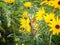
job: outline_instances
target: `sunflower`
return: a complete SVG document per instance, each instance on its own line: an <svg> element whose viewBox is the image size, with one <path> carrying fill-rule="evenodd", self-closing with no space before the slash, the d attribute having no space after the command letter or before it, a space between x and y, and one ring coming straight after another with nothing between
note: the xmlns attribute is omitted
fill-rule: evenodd
<svg viewBox="0 0 60 45"><path fill-rule="evenodd" d="M36 20L39 20L37 21L42 20L43 16L45 16L45 11L43 7L41 10L40 8L36 14Z"/></svg>
<svg viewBox="0 0 60 45"><path fill-rule="evenodd" d="M41 5L44 4L52 5L53 1L54 0L44 0L41 4L40 2Z"/></svg>
<svg viewBox="0 0 60 45"><path fill-rule="evenodd" d="M60 0L47 0L43 1L41 4L40 2L41 6L43 4L49 4L47 5L52 6L56 8L60 8Z"/></svg>
<svg viewBox="0 0 60 45"><path fill-rule="evenodd" d="M4 0L4 2L10 3L14 3L16 1L14 0Z"/></svg>
<svg viewBox="0 0 60 45"><path fill-rule="evenodd" d="M18 42L19 40L20 39L15 37L14 40L14 42Z"/></svg>
<svg viewBox="0 0 60 45"><path fill-rule="evenodd" d="M54 0L52 4L52 6L56 8L60 8L60 0Z"/></svg>
<svg viewBox="0 0 60 45"><path fill-rule="evenodd" d="M21 44L24 45L24 43Z"/></svg>
<svg viewBox="0 0 60 45"><path fill-rule="evenodd" d="M19 45L17 42L16 45Z"/></svg>
<svg viewBox="0 0 60 45"><path fill-rule="evenodd" d="M55 17L52 22L50 22L52 23L48 25L51 27L50 31L53 31L53 35L57 34L57 36L60 32L60 18L59 20L57 16L56 20Z"/></svg>
<svg viewBox="0 0 60 45"><path fill-rule="evenodd" d="M44 17L44 19L46 23L50 23L54 18L55 14L54 16L54 13L49 13L51 14L46 14Z"/></svg>
<svg viewBox="0 0 60 45"><path fill-rule="evenodd" d="M30 8L31 6L31 2L25 2L24 5L25 7Z"/></svg>
<svg viewBox="0 0 60 45"><path fill-rule="evenodd" d="M21 44L24 45L24 43Z"/></svg>
<svg viewBox="0 0 60 45"><path fill-rule="evenodd" d="M29 33L31 29L30 22L30 20L28 19L20 18L20 25L21 23L20 28L24 28L23 29L28 31Z"/></svg>
<svg viewBox="0 0 60 45"><path fill-rule="evenodd" d="M23 17L26 18L28 17L28 12L26 11L23 12Z"/></svg>

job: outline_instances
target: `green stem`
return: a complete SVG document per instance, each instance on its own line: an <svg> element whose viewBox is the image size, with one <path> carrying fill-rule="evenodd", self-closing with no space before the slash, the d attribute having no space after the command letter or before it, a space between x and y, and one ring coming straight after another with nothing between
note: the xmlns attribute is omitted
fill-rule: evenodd
<svg viewBox="0 0 60 45"><path fill-rule="evenodd" d="M52 34L51 33L50 38L49 45L51 45L52 38Z"/></svg>

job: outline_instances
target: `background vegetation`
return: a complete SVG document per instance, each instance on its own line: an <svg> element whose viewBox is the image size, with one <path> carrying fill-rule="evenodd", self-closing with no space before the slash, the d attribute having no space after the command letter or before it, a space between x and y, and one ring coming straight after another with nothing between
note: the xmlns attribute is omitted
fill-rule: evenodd
<svg viewBox="0 0 60 45"><path fill-rule="evenodd" d="M48 14L54 11L54 13L55 15L60 17L60 9L55 8L51 6L47 5L43 4L45 5L40 5L40 3L44 0L16 0L13 2L11 3L3 1L5 0L0 0L0 45L60 45L60 34L58 35L52 35L51 31L50 33L49 30L50 28L44 20L45 19L39 20L41 21L36 21L34 17L35 15L36 17L36 12L38 12L38 10L44 8L45 9L45 13L49 13ZM28 32L30 31L25 31L29 29L28 25L27 27L26 28L28 29L21 28L21 20L20 21L21 17L23 19L23 18L23 16L25 20L26 19L30 18L28 19L30 19L31 31L32 29L33 31ZM28 7L24 6L25 1L26 2L30 2L31 3L31 7ZM31 24L35 22L36 24L35 25L37 24L37 26L35 27ZM26 17L26 16L26 12L27 12L29 13L27 15L29 15L29 17ZM27 23L26 21L25 25L22 26L24 26L28 24ZM24 21L24 20L23 21L22 19L22 23ZM34 22L31 21L32 19ZM25 14L23 14L24 13L25 11ZM24 16L24 15L25 15L25 18Z"/></svg>

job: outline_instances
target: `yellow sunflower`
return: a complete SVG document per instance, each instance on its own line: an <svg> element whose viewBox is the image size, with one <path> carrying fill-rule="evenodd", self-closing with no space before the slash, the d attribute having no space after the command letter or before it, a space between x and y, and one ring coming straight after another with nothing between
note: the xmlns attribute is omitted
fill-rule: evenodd
<svg viewBox="0 0 60 45"><path fill-rule="evenodd" d="M44 8L40 9L39 9L36 15L36 20L42 20L43 16L45 16L46 13L45 12Z"/></svg>
<svg viewBox="0 0 60 45"><path fill-rule="evenodd" d="M26 11L23 12L23 17L26 18L28 17L28 12Z"/></svg>
<svg viewBox="0 0 60 45"><path fill-rule="evenodd" d="M16 45L19 45L17 42Z"/></svg>
<svg viewBox="0 0 60 45"><path fill-rule="evenodd" d="M53 1L54 0L44 0L41 4L40 2L41 5L44 4L52 5Z"/></svg>
<svg viewBox="0 0 60 45"><path fill-rule="evenodd" d="M54 18L52 22L50 22L52 23L48 25L51 27L50 31L53 31L53 35L57 34L57 36L60 32L60 18L59 20L57 16L57 19Z"/></svg>
<svg viewBox="0 0 60 45"><path fill-rule="evenodd" d="M54 16L54 13L49 13L51 14L46 14L46 16L44 16L44 19L46 23L50 23L54 18L55 14Z"/></svg>
<svg viewBox="0 0 60 45"><path fill-rule="evenodd" d="M30 8L31 6L31 2L25 2L24 5L25 7Z"/></svg>
<svg viewBox="0 0 60 45"><path fill-rule="evenodd" d="M14 42L18 42L19 40L19 38L15 37L14 40Z"/></svg>
<svg viewBox="0 0 60 45"><path fill-rule="evenodd" d="M54 0L52 4L53 7L58 8L60 9L60 0Z"/></svg>
<svg viewBox="0 0 60 45"><path fill-rule="evenodd" d="M43 4L48 4L50 6L54 6L52 7L59 8L60 10L60 0L47 0L43 1L41 4L40 2L41 6Z"/></svg>
<svg viewBox="0 0 60 45"><path fill-rule="evenodd" d="M24 45L24 43L21 44Z"/></svg>
<svg viewBox="0 0 60 45"><path fill-rule="evenodd" d="M10 3L14 3L16 1L14 0L4 0L5 2Z"/></svg>
<svg viewBox="0 0 60 45"><path fill-rule="evenodd" d="M29 32L30 32L31 28L30 24L30 20L28 19L20 18L20 24L21 22L20 28L23 28Z"/></svg>

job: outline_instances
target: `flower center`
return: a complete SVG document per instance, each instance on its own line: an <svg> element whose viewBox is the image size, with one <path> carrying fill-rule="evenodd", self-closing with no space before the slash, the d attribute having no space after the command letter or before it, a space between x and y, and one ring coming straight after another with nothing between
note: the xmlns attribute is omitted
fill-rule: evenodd
<svg viewBox="0 0 60 45"><path fill-rule="evenodd" d="M49 1L51 0L46 0Z"/></svg>
<svg viewBox="0 0 60 45"><path fill-rule="evenodd" d="M58 29L59 29L60 26L58 25L56 25L55 28Z"/></svg>
<svg viewBox="0 0 60 45"><path fill-rule="evenodd" d="M52 19L49 20L52 21Z"/></svg>
<svg viewBox="0 0 60 45"><path fill-rule="evenodd" d="M60 1L58 1L59 6L60 5Z"/></svg>

